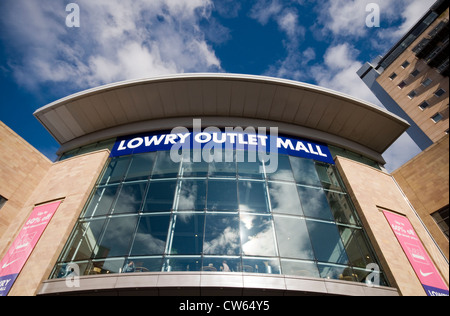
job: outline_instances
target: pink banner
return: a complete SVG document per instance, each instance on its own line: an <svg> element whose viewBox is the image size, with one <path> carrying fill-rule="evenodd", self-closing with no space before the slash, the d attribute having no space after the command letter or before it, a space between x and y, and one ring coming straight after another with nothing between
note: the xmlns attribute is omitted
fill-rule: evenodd
<svg viewBox="0 0 450 316"><path fill-rule="evenodd" d="M410 222L406 217L386 211L383 211L389 223L397 238L413 268L424 288L428 296L434 296L449 295L449 290L445 282L436 268L415 231Z"/></svg>
<svg viewBox="0 0 450 316"><path fill-rule="evenodd" d="M35 207L25 224L6 254L0 262L0 296L6 296L32 252L45 229L62 201L52 203Z"/></svg>

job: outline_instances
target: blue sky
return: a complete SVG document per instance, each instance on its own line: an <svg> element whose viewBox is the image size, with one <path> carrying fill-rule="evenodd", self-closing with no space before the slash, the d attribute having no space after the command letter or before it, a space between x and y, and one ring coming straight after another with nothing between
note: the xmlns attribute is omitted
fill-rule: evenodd
<svg viewBox="0 0 450 316"><path fill-rule="evenodd" d="M0 119L39 150L51 158L59 146L31 114L37 109L67 95L96 86L124 80L187 72L221 72L263 75L296 80L327 87L379 105L378 101L357 76L356 71L366 62L387 51L425 12L435 0L325 0L321 1L301 0L248 0L242 1L218 0L0 0ZM419 152L417 146L405 135L384 155L388 169L393 170ZM65 21L68 14L65 10L68 3L77 3L80 9L80 28L67 28ZM366 27L366 5L374 2L380 10L380 27Z"/></svg>

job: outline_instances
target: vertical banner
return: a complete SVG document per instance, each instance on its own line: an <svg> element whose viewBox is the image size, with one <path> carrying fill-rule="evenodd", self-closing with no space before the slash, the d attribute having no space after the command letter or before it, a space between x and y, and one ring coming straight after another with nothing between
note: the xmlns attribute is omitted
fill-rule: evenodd
<svg viewBox="0 0 450 316"><path fill-rule="evenodd" d="M53 203L43 205L35 207L22 229L12 244L4 257L0 262L0 296L6 296L9 292L17 277L34 249L37 243L48 224L62 201L58 201Z"/></svg>
<svg viewBox="0 0 450 316"><path fill-rule="evenodd" d="M386 211L383 212L413 268L426 292L428 296L449 296L449 289L426 251L410 222L406 217Z"/></svg>

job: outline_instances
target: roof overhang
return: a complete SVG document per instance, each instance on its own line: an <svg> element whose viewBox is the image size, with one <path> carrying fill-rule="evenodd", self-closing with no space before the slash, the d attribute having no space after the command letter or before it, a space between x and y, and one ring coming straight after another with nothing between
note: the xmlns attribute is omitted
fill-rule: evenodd
<svg viewBox="0 0 450 316"><path fill-rule="evenodd" d="M260 76L227 74L209 74L185 74L127 81L102 86L77 93L56 101L37 110L34 115L59 143L63 145L76 139L116 127L150 121L182 118L231 117L264 120L303 127L334 135L366 147L381 154L410 126L406 121L375 105L338 92L312 85L288 80Z"/></svg>

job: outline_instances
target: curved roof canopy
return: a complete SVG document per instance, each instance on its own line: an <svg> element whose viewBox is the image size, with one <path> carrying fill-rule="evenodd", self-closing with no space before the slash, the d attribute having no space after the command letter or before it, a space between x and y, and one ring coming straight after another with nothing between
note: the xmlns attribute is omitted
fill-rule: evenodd
<svg viewBox="0 0 450 316"><path fill-rule="evenodd" d="M257 76L226 74L183 74L154 78L128 81L107 85L77 93L49 104L37 110L34 115L61 145L83 136L118 126L160 119L188 117L235 117L267 120L310 128L335 135L362 145L381 154L409 127L407 122L385 110L366 102L334 91L303 83L288 80Z"/></svg>

